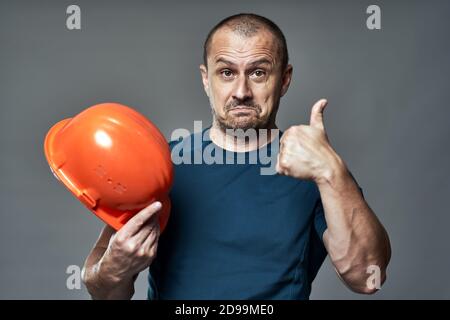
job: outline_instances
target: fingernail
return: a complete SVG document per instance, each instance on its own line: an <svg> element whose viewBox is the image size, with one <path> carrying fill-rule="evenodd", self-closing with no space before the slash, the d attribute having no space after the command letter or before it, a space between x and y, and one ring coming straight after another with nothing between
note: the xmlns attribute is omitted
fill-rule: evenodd
<svg viewBox="0 0 450 320"><path fill-rule="evenodd" d="M159 210L162 206L161 202L158 201L153 203L154 209Z"/></svg>

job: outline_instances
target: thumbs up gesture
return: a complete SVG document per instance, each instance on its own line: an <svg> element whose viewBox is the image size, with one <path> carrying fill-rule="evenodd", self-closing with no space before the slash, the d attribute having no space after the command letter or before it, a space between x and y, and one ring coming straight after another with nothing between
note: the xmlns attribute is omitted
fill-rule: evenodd
<svg viewBox="0 0 450 320"><path fill-rule="evenodd" d="M321 99L314 104L311 111L310 121L309 125L301 125L293 126L286 130L280 140L280 150L278 156L276 169L278 173L300 179L313 180L316 182L321 182L328 178L336 164L342 161L330 145L325 129L323 119L324 110L327 105L327 100Z"/></svg>

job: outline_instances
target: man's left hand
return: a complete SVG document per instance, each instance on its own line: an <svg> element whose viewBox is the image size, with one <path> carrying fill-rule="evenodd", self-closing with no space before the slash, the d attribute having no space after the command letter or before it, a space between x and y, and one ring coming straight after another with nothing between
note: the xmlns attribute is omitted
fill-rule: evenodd
<svg viewBox="0 0 450 320"><path fill-rule="evenodd" d="M327 105L327 100L321 99L315 103L311 110L310 125L301 125L293 126L286 130L280 140L280 149L276 169L278 173L300 179L314 180L316 182L321 182L329 177L337 166L342 165L342 161L330 145L325 129L323 119L323 114L324 110Z"/></svg>

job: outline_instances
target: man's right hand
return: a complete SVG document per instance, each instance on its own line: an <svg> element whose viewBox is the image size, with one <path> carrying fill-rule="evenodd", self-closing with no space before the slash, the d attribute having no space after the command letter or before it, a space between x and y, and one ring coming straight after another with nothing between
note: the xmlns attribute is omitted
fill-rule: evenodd
<svg viewBox="0 0 450 320"><path fill-rule="evenodd" d="M86 261L83 273L83 279L89 292L94 299L104 299L111 298L115 299L124 298L131 298L134 292L134 282L139 272L147 268L152 262L156 256L158 241L160 233L159 225L158 212L161 208L161 202L155 202L150 205L139 212L133 217L116 233L104 229L96 245L90 254Z"/></svg>

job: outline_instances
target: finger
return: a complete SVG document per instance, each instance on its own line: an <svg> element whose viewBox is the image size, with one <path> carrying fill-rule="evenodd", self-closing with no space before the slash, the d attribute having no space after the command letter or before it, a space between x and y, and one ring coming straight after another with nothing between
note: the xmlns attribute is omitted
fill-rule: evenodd
<svg viewBox="0 0 450 320"><path fill-rule="evenodd" d="M120 233L127 234L129 237L137 233L145 224L149 220L160 210L162 206L161 202L156 201L140 211L128 221L126 223L119 231Z"/></svg>
<svg viewBox="0 0 450 320"><path fill-rule="evenodd" d="M132 237L133 241L139 245L142 245L151 234L158 228L159 228L159 215L154 215L145 223L143 227L138 230Z"/></svg>
<svg viewBox="0 0 450 320"><path fill-rule="evenodd" d="M281 137L279 142L281 143L279 144L283 144L283 143L291 133L293 127L291 127L289 128L285 131Z"/></svg>
<svg viewBox="0 0 450 320"><path fill-rule="evenodd" d="M282 155L284 151L292 150L291 149L298 143L296 140L292 139L286 139L280 142L279 150Z"/></svg>
<svg viewBox="0 0 450 320"><path fill-rule="evenodd" d="M150 251L152 246L156 245L160 235L160 231L159 226L158 224L152 231L142 244L142 248L147 252Z"/></svg>
<svg viewBox="0 0 450 320"><path fill-rule="evenodd" d="M310 121L310 126L315 127L322 130L325 130L324 125L323 118L323 114L324 110L328 103L326 99L322 99L318 101L317 101L312 108L311 112Z"/></svg>
<svg viewBox="0 0 450 320"><path fill-rule="evenodd" d="M140 250L142 250L141 253L141 255L146 255L144 256L148 257L147 263L149 266L156 257L158 248L158 241L154 240L152 243L144 248L143 246Z"/></svg>

